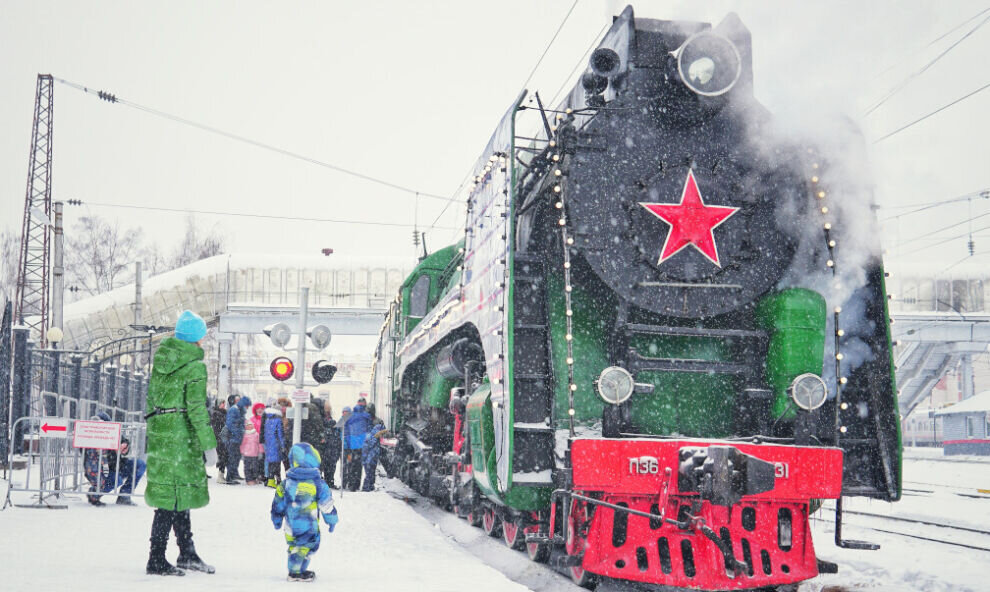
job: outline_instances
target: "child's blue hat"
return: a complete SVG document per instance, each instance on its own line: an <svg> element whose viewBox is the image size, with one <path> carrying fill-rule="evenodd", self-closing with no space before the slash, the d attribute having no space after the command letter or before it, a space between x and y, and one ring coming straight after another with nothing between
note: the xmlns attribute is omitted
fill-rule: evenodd
<svg viewBox="0 0 990 592"><path fill-rule="evenodd" d="M289 453L289 459L292 467L317 468L321 466L321 458L317 450L307 442L300 442L293 445Z"/></svg>
<svg viewBox="0 0 990 592"><path fill-rule="evenodd" d="M189 310L185 310L180 315L175 326L175 336L179 339L188 342L194 343L199 341L205 337L207 333L207 327L205 321L197 314Z"/></svg>

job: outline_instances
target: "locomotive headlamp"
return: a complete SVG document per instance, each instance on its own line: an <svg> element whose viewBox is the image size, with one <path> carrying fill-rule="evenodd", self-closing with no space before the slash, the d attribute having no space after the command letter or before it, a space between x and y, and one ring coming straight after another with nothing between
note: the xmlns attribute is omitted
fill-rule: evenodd
<svg viewBox="0 0 990 592"><path fill-rule="evenodd" d="M672 54L677 60L678 72L682 80L689 89L702 96L719 96L729 91L740 78L742 62L737 48L726 38L711 32L702 32L690 37Z"/></svg>
<svg viewBox="0 0 990 592"><path fill-rule="evenodd" d="M635 385L632 375L626 369L616 366L612 366L603 370L596 382L596 387L598 392L602 399L611 404L617 405L622 403L628 399L633 392Z"/></svg>
<svg viewBox="0 0 990 592"><path fill-rule="evenodd" d="M812 373L808 373L797 376L794 380L788 390L790 395L797 406L805 410L811 411L820 407L825 403L827 396L827 389L825 383L819 376Z"/></svg>

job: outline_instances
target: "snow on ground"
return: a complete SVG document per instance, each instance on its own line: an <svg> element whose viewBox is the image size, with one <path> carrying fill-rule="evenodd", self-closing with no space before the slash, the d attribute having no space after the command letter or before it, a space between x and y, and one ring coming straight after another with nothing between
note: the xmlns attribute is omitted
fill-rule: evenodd
<svg viewBox="0 0 990 592"><path fill-rule="evenodd" d="M191 512L196 545L203 558L217 567L217 575L191 573L180 579L145 575L152 510L142 504L135 507L114 505L112 496L107 507L90 507L82 496L67 499L68 510L10 508L0 513L0 566L4 566L4 590L48 588L129 592L137 585L149 590L171 590L180 585L186 590L215 592L278 589L286 585L285 546L281 532L273 530L268 515L273 490L257 486L222 486L211 482L211 505ZM324 531L322 544L310 568L318 573L316 586L359 591L507 591L572 592L579 589L542 566L531 564L524 554L509 550L499 541L408 492L401 483L385 479L384 488L372 493L334 493L342 521L333 535ZM800 586L800 592L903 591L945 592L990 590L990 552L945 545L876 531L867 527L906 531L911 525L884 523L849 514L844 522L844 537L880 543L878 551L845 550L835 546L832 513L824 508L813 521L814 543L820 558L839 563L839 574L820 576ZM940 450L908 449L905 453L905 498L894 504L862 499L847 500L846 509L990 530L990 498L977 490L990 488L990 457L942 457ZM26 494L14 492L14 502L27 502ZM174 561L177 551L172 540L167 557ZM947 538L934 527L927 536ZM0 487L0 499L5 493L5 481Z"/></svg>
<svg viewBox="0 0 990 592"><path fill-rule="evenodd" d="M900 523L879 523L861 516L847 514L843 522L843 538L863 540L880 544L881 548L875 551L845 550L834 545L834 519L831 511L821 510L812 524L816 551L819 557L839 564L839 574L822 576L801 586L800 592L818 592L832 586L847 590L906 591L990 591L990 552L953 546L878 532L865 526L900 532L913 532L933 538L948 539L951 534L936 527L926 528ZM944 457L940 449L907 448L903 474L904 494L901 500L894 503L858 498L846 500L845 509L975 528L990 531L990 495L984 496L977 490L990 488L990 457ZM984 536L973 545L988 547Z"/></svg>
<svg viewBox="0 0 990 592"><path fill-rule="evenodd" d="M214 575L190 572L182 578L145 575L153 511L138 498L138 506L115 506L113 497L105 497L106 507L91 507L82 496L67 500L68 510L9 508L0 513L0 561L4 590L54 589L111 592L130 592L138 585L143 590L175 590L214 592L279 589L294 585L286 581L286 546L282 532L274 529L268 515L274 490L260 486L224 486L210 482L211 504L191 512L194 540L199 555L218 570ZM403 502L380 490L372 493L334 493L341 521L331 535L321 521L322 543L309 568L317 573L316 586L358 591L463 591L467 585L472 592L515 592L527 590L471 555ZM166 555L173 564L178 552L173 536ZM26 494L14 492L14 503L27 502ZM6 481L0 492L5 494Z"/></svg>

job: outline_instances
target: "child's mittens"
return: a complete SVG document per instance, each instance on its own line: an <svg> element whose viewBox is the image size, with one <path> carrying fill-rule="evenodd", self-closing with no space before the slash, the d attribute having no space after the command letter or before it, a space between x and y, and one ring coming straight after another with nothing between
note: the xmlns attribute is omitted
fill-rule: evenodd
<svg viewBox="0 0 990 592"><path fill-rule="evenodd" d="M333 533L336 525L339 520L336 508L334 508L331 512L327 521L328 527L328 532Z"/></svg>
<svg viewBox="0 0 990 592"><path fill-rule="evenodd" d="M272 520L275 529L278 530L282 528L284 518L283 517L279 517L277 518L273 517Z"/></svg>

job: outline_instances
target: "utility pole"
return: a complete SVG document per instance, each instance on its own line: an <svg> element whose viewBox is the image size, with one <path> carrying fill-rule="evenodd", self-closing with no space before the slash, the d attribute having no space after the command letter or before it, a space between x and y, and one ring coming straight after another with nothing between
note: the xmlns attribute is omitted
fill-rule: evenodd
<svg viewBox="0 0 990 592"><path fill-rule="evenodd" d="M142 263L139 261L135 262L136 267L135 284L135 301L133 305L134 325L142 325Z"/></svg>
<svg viewBox="0 0 990 592"><path fill-rule="evenodd" d="M296 392L303 391L305 376L305 358L308 317L308 287L300 287L300 320L297 351L298 369L296 373ZM293 444L299 443L301 439L301 425L304 403L294 397L294 405L292 439Z"/></svg>
<svg viewBox="0 0 990 592"><path fill-rule="evenodd" d="M63 322L64 302L64 270L63 259L64 255L63 240L63 202L58 201L53 203L54 219L53 229L54 233L53 250L52 285L51 326L64 330Z"/></svg>

